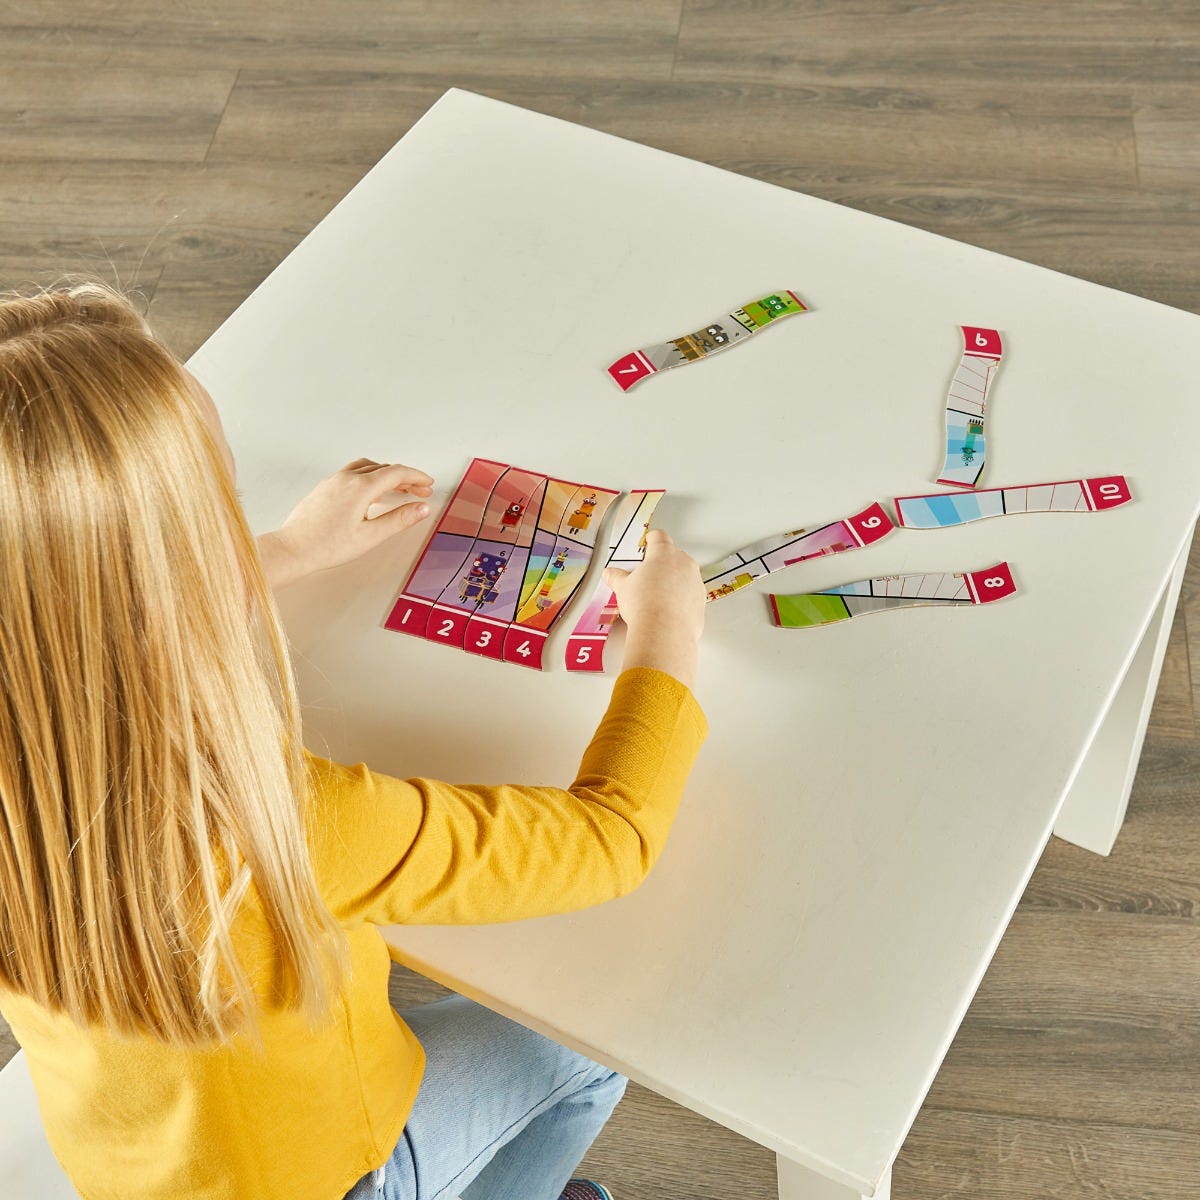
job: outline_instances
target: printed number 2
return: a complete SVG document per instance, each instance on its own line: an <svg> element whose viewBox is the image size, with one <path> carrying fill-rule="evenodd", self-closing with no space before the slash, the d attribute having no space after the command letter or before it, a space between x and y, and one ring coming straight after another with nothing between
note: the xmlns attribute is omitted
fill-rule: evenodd
<svg viewBox="0 0 1200 1200"><path fill-rule="evenodd" d="M437 636L445 638L449 637L454 627L454 622L448 618L442 621L441 626L437 632Z"/></svg>
<svg viewBox="0 0 1200 1200"><path fill-rule="evenodd" d="M583 646L578 648L577 652L576 663L580 665L586 664L590 661L591 651L591 646Z"/></svg>

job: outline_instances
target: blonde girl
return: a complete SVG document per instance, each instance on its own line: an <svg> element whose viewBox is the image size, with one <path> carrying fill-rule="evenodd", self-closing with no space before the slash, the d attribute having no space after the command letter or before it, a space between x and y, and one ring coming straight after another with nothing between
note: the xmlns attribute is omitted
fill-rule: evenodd
<svg viewBox="0 0 1200 1200"><path fill-rule="evenodd" d="M473 923L510 920L590 906L636 888L661 851L706 725L691 693L705 598L696 565L662 533L651 534L643 567L610 577L629 631L623 671L571 787L470 787L395 778L319 758L304 750L295 687L271 588L345 561L427 516L433 480L417 469L361 459L323 481L279 530L254 541L237 500L234 466L212 400L119 293L87 282L0 299L0 1005L28 1059L50 1144L84 1200L441 1200L595 1200L605 1189L569 1176L622 1094L622 1077L457 996L398 1015L387 1004L388 953L376 926L389 923ZM398 491L411 499L384 517L365 519L374 501Z"/></svg>

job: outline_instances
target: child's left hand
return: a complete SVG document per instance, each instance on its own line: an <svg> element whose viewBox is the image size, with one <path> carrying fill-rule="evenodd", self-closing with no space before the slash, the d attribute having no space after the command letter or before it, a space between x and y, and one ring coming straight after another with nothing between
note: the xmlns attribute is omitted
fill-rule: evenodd
<svg viewBox="0 0 1200 1200"><path fill-rule="evenodd" d="M387 500L393 492L426 498L432 494L434 480L426 473L402 464L382 464L363 458L351 463L318 484L296 507L278 530L260 536L258 545L266 577L272 588L279 588L313 572L341 565L362 555L395 534L424 520L429 514L429 505L410 502L370 519L366 513L373 504Z"/></svg>

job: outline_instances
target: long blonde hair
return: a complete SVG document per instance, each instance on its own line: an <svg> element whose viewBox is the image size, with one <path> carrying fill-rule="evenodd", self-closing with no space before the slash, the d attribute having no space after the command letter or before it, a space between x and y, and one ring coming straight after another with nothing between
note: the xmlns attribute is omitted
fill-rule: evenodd
<svg viewBox="0 0 1200 1200"><path fill-rule="evenodd" d="M101 283L86 282L0 300L0 985L79 1022L193 1047L256 1031L260 1003L302 1009L319 1018L345 962L344 937L319 894L303 831L304 765L295 685L279 618L227 468L181 367L126 298ZM268 984L251 978L235 951L234 930L252 899L273 948Z"/></svg>

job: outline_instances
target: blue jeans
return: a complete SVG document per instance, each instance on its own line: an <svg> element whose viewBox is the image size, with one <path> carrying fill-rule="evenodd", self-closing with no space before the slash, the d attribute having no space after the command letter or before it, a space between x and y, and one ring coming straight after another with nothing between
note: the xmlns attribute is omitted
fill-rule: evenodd
<svg viewBox="0 0 1200 1200"><path fill-rule="evenodd" d="M423 1045L426 1055L425 1073L402 1137L384 1167L363 1178L344 1200L550 1200L555 1200L624 1093L626 1078L459 995L399 1013Z"/></svg>

